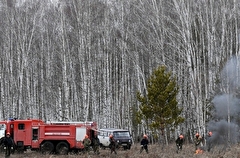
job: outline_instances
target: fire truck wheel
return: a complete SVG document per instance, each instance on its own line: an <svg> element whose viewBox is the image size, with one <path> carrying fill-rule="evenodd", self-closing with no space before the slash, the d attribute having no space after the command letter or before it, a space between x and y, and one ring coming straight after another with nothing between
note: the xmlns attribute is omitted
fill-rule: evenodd
<svg viewBox="0 0 240 158"><path fill-rule="evenodd" d="M50 154L54 149L54 146L52 142L48 141L47 141L41 145L41 149L42 153L46 154Z"/></svg>
<svg viewBox="0 0 240 158"><path fill-rule="evenodd" d="M69 147L67 143L65 142L59 142L56 147L56 152L61 155L67 155L69 150Z"/></svg>

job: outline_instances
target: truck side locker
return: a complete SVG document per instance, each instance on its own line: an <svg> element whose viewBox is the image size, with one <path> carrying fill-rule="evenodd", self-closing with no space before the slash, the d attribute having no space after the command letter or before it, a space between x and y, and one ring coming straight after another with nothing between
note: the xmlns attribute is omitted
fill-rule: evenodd
<svg viewBox="0 0 240 158"><path fill-rule="evenodd" d="M84 127L76 127L76 147L79 148L84 148L82 142L86 134L86 128Z"/></svg>
<svg viewBox="0 0 240 158"><path fill-rule="evenodd" d="M32 127L32 148L38 148L39 146L39 127Z"/></svg>

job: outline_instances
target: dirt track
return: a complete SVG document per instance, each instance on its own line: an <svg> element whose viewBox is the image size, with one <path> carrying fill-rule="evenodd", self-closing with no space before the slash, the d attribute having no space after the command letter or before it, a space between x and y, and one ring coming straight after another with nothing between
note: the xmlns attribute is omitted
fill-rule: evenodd
<svg viewBox="0 0 240 158"><path fill-rule="evenodd" d="M135 145L130 149L132 150L117 150L117 155L113 154L110 154L110 150L108 149L102 150L104 149L100 149L100 155L95 155L92 151L88 154L73 154L69 153L68 155L42 155L41 153L33 151L28 151L22 154L18 154L16 153L10 156L10 158L196 158L240 158L240 145L236 145L229 148L224 149L221 147L215 147L211 152L207 152L203 151L203 154L195 154L194 145L191 144L183 146L183 150L179 153L177 155L175 144L173 144L168 146L154 145L149 145L149 155L144 152L140 154L139 151L140 151L140 147L139 145ZM4 157L4 153L0 153L0 158Z"/></svg>

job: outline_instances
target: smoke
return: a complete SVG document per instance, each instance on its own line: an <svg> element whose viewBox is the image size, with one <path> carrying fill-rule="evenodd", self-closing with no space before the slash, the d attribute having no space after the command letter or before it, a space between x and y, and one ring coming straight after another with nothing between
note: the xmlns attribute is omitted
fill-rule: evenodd
<svg viewBox="0 0 240 158"><path fill-rule="evenodd" d="M230 92L234 92L235 90L240 88L240 80L239 82L240 68L239 70L240 59L238 59L239 57L238 58L234 57L232 58L227 62L225 67L223 69L221 73L221 82L224 88L229 90Z"/></svg>
<svg viewBox="0 0 240 158"><path fill-rule="evenodd" d="M219 120L220 119L227 119L229 115L233 118L237 117L239 112L240 112L239 101L239 99L238 99L231 94L222 94L224 95L219 95L215 96L212 102L214 105L215 109L214 118Z"/></svg>
<svg viewBox="0 0 240 158"><path fill-rule="evenodd" d="M239 128L238 123L237 123L240 112L240 104L239 106L240 100L236 97L237 92L240 87L240 80L238 80L240 73L239 65L240 61L239 62L237 58L233 58L229 60L224 68L221 73L221 78L222 91L223 91L221 95L216 95L212 101L213 105L214 105L213 120L208 123L208 130L212 131L213 133L211 140L214 144L225 144L225 145L239 142Z"/></svg>
<svg viewBox="0 0 240 158"><path fill-rule="evenodd" d="M225 120L222 120L218 121L213 121L209 122L209 130L213 131L213 136L212 134L211 141L215 144L225 144L227 145L229 143L234 144L238 142L238 138L237 140L239 133L238 135L239 127L234 123L229 123ZM227 137L230 136L229 138Z"/></svg>

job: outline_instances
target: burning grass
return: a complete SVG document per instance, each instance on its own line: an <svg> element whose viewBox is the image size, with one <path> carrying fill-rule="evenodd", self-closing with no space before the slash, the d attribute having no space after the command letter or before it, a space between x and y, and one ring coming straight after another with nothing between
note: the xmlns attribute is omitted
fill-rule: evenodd
<svg viewBox="0 0 240 158"><path fill-rule="evenodd" d="M199 149L197 149L195 153L196 154L202 154L203 152L203 150Z"/></svg>
<svg viewBox="0 0 240 158"><path fill-rule="evenodd" d="M177 149L175 145L176 144L170 144L169 146L155 145L149 145L149 154L147 154L144 150L140 155L140 145L136 144L130 149L132 150L117 150L117 155L113 154L110 154L110 150L108 149L100 149L100 155L94 155L93 151L88 154L77 154L69 153L69 155L43 155L37 152L28 151L28 152L21 154L17 154L11 155L11 158L137 158L160 158L158 157L165 158L171 158L175 157L180 158L230 158L240 158L240 154L239 153L240 149L240 145L237 145L229 147L224 147L218 146L214 148L209 152L204 150L204 148L200 148L198 152L195 148L194 144L185 144L183 145L183 149L181 150L177 153ZM0 157L4 157L4 153L0 153Z"/></svg>

